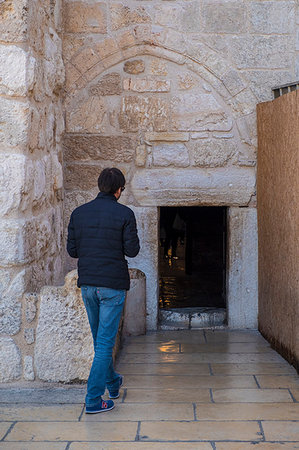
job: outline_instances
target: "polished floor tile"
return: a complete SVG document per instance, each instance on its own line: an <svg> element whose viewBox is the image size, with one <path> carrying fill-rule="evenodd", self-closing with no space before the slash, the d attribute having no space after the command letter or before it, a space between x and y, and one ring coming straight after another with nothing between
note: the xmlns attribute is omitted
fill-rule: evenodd
<svg viewBox="0 0 299 450"><path fill-rule="evenodd" d="M256 422L217 422L210 422L142 422L140 430L140 439L146 441L150 440L169 441L177 440L180 441L191 441L189 440L199 441L212 440L210 441L225 440L240 440L249 441L262 439L259 424Z"/></svg>
<svg viewBox="0 0 299 450"><path fill-rule="evenodd" d="M178 389L171 389L167 388L161 389L137 389L131 388L126 390L126 395L124 401L126 403L156 403L158 408L160 403L172 403L199 402L203 402L207 403L211 401L210 393L210 389L184 389L186 388Z"/></svg>
<svg viewBox="0 0 299 450"><path fill-rule="evenodd" d="M294 402L288 390L278 389L218 389L213 389L213 399L216 403L219 402L246 402L250 403L254 402L263 403L267 403Z"/></svg>
<svg viewBox="0 0 299 450"><path fill-rule="evenodd" d="M266 440L273 441L299 441L299 420L295 421L288 421L262 422L262 424Z"/></svg>

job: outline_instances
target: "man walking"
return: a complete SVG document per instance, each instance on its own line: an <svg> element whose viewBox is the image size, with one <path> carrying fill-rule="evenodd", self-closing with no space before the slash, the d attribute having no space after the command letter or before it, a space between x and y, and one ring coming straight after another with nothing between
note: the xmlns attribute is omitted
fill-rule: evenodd
<svg viewBox="0 0 299 450"><path fill-rule="evenodd" d="M72 212L68 228L67 250L70 256L78 259L78 287L81 287L82 296L86 309L94 343L94 357L87 384L86 407L86 413L92 414L110 410L115 406L112 400L105 401L101 399L107 386L109 393L109 398L119 398L119 390L123 382L123 377L115 372L113 366L112 353L124 304L126 293L130 286L130 281L127 262L124 256L135 257L140 249L135 217L133 211L127 207L116 202L125 188L125 177L118 168L106 168L101 173L98 179L99 194L94 200L77 208Z"/></svg>

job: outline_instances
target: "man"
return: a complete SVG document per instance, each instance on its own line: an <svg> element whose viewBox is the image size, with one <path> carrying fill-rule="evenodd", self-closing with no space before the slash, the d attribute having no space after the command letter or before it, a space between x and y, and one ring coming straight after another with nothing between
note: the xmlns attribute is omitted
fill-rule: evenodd
<svg viewBox="0 0 299 450"><path fill-rule="evenodd" d="M86 309L94 343L94 357L87 384L86 409L87 414L97 413L111 410L114 406L113 400L103 401L102 396L107 386L109 393L109 397L114 399L119 397L119 390L123 382L123 377L115 372L113 366L112 353L124 304L126 293L130 286L130 281L127 262L124 256L135 257L140 249L135 217L133 211L117 202L125 188L125 177L118 168L106 168L101 173L98 179L98 185L100 192L94 200L75 209L71 215L68 231L67 251L71 257L78 258L78 287L81 287L82 296Z"/></svg>

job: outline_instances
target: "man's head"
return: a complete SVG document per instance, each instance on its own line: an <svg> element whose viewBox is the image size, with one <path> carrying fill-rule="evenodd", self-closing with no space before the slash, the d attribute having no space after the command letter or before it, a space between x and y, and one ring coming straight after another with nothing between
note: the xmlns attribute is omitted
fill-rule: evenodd
<svg viewBox="0 0 299 450"><path fill-rule="evenodd" d="M119 199L120 194L123 190L125 185L125 178L123 174L119 169L115 168L105 168L100 174L98 180L98 186L100 191L102 192L114 194Z"/></svg>

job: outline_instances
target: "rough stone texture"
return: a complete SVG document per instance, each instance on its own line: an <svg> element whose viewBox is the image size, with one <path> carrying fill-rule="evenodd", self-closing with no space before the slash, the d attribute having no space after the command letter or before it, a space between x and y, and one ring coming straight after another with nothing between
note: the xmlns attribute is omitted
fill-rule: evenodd
<svg viewBox="0 0 299 450"><path fill-rule="evenodd" d="M136 217L138 232L141 243L141 248L139 254L134 258L128 258L129 268L137 268L145 274L146 278L146 330L153 330L157 328L158 310L158 226L158 210L154 207L136 207L129 205L134 212Z"/></svg>
<svg viewBox="0 0 299 450"><path fill-rule="evenodd" d="M171 169L137 170L132 179L132 185L135 196L140 205L145 206L175 206L182 205L186 206L203 205L247 205L251 197L255 191L255 173L253 169L249 168L243 168L230 167L226 168L215 168L213 171L204 169L177 169L174 173Z"/></svg>
<svg viewBox="0 0 299 450"><path fill-rule="evenodd" d="M97 180L101 171L105 167L97 165L77 164L67 165L65 169L65 188L68 190L74 190L72 189L87 191L85 190L90 190L97 186Z"/></svg>
<svg viewBox="0 0 299 450"><path fill-rule="evenodd" d="M89 90L90 95L94 96L95 95L101 96L110 95L117 95L121 94L121 79L119 74L117 73L109 73L101 78L96 84L91 86Z"/></svg>
<svg viewBox="0 0 299 450"><path fill-rule="evenodd" d="M201 139L193 143L192 147L192 151L195 165L203 167L219 167L226 165L229 160L236 156L237 152L237 144L231 139L223 139L219 140L211 139Z"/></svg>
<svg viewBox="0 0 299 450"><path fill-rule="evenodd" d="M26 320L29 324L30 323L36 318L37 308L37 302L38 298L36 293L28 293L24 295L25 307L25 314Z"/></svg>
<svg viewBox="0 0 299 450"><path fill-rule="evenodd" d="M123 328L122 332L123 336L135 336L142 335L146 333L146 282L145 275L139 270L134 269L130 269L130 289L127 294L125 306Z"/></svg>
<svg viewBox="0 0 299 450"><path fill-rule="evenodd" d="M1 356L0 361L0 382L6 382L15 380L20 378L22 369L21 364L21 357L20 352L18 348L12 339L8 337L0 337L0 352Z"/></svg>
<svg viewBox="0 0 299 450"><path fill-rule="evenodd" d="M26 40L27 25L28 17L28 0L14 0L6 1L8 0L0 2L0 14L1 18L0 27L0 39L7 42L22 42Z"/></svg>
<svg viewBox="0 0 299 450"><path fill-rule="evenodd" d="M0 145L7 148L11 147L20 146L26 144L28 133L29 120L30 114L30 110L29 103L25 102L25 103L14 99L10 99L1 97L0 120L1 124L0 135Z"/></svg>
<svg viewBox="0 0 299 450"><path fill-rule="evenodd" d="M0 333L11 335L15 335L20 331L21 325L21 298L25 288L25 270L23 269L17 271L9 269L5 270L0 270L0 290L1 294L0 307Z"/></svg>
<svg viewBox="0 0 299 450"><path fill-rule="evenodd" d="M0 46L0 94L23 96L27 93L28 89L32 89L34 78L34 69L35 59L21 48L14 45L9 45L7 46Z"/></svg>
<svg viewBox="0 0 299 450"><path fill-rule="evenodd" d="M95 135L91 136L73 135L66 135L63 144L65 152L65 158L67 161L78 160L112 160L118 162L130 162L133 158L135 147L135 141L129 137L121 136L103 136Z"/></svg>
<svg viewBox="0 0 299 450"><path fill-rule="evenodd" d="M86 380L88 375L93 353L93 344L85 309L81 296L81 292L76 286L76 270L66 275L64 287L45 287L41 290L40 297L40 307L38 325L36 331L36 342L34 356L36 370L36 374L40 379L48 381L59 381Z"/></svg>
<svg viewBox="0 0 299 450"><path fill-rule="evenodd" d="M133 61L128 61L125 63L123 68L124 72L131 74L136 74L143 73L145 69L145 65L143 60L131 60Z"/></svg>
<svg viewBox="0 0 299 450"><path fill-rule="evenodd" d="M145 79L137 78L139 79L127 78L129 79L125 79L123 85L125 90L136 92L168 92L170 89L170 81L166 80Z"/></svg>
<svg viewBox="0 0 299 450"><path fill-rule="evenodd" d="M152 160L153 166L162 167L172 166L179 167L186 167L190 165L188 150L184 144L180 143L175 143L171 144L167 144L155 145L152 148Z"/></svg>
<svg viewBox="0 0 299 450"><path fill-rule="evenodd" d="M150 18L143 7L139 6L135 9L131 9L129 6L115 3L111 5L110 9L112 28L113 30L117 30L124 27L135 24L140 23L145 23L150 22Z"/></svg>
<svg viewBox="0 0 299 450"><path fill-rule="evenodd" d="M274 101L258 105L258 127L259 145L257 182L259 238L259 328L263 334L283 356L299 370L299 334L298 330L299 308L299 285L298 272L299 242L298 238L299 208L298 202L299 182L298 174L299 164L298 152L299 132L298 122L299 98L298 91L281 96Z"/></svg>
<svg viewBox="0 0 299 450"><path fill-rule="evenodd" d="M249 4L249 17L251 30L256 33L267 34L286 34L294 32L295 19L294 12L296 6L296 2L292 0L286 1L253 2Z"/></svg>
<svg viewBox="0 0 299 450"><path fill-rule="evenodd" d="M89 4L87 3L76 1L78 2L65 2L64 7L64 31L72 33L105 33L107 24L106 23L106 7L104 2L102 3Z"/></svg>
<svg viewBox="0 0 299 450"><path fill-rule="evenodd" d="M30 345L34 343L35 341L35 332L34 328L26 328L24 331L24 337L27 344Z"/></svg>
<svg viewBox="0 0 299 450"><path fill-rule="evenodd" d="M257 238L257 212L255 208L229 208L228 217L228 269L227 292L228 318L228 326L232 328L257 328L258 302L258 293L257 270L258 259Z"/></svg>
<svg viewBox="0 0 299 450"><path fill-rule="evenodd" d="M203 2L203 7L202 11L203 17L203 32L230 33L236 34L243 32L246 27L246 5L237 1L220 2L208 0Z"/></svg>
<svg viewBox="0 0 299 450"><path fill-rule="evenodd" d="M28 355L24 357L24 364L23 375L25 380L29 381L33 381L35 378L34 370L33 365L33 357Z"/></svg>
<svg viewBox="0 0 299 450"><path fill-rule="evenodd" d="M121 111L119 117L120 128L125 132L135 132L141 129L143 130L166 131L168 127L169 108L167 103L163 98L149 97L123 97L122 102Z"/></svg>

